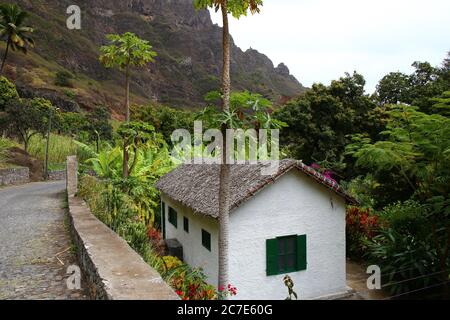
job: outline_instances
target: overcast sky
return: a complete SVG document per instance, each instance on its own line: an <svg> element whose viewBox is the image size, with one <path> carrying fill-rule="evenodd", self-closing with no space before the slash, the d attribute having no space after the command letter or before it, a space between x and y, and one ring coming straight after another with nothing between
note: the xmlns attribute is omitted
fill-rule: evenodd
<svg viewBox="0 0 450 320"><path fill-rule="evenodd" d="M434 65L440 65L450 48L450 0L288 0L264 0L264 5L260 15L244 17L239 20L231 19L231 33L238 46L245 50L251 47L269 56L276 66L282 61L290 68L291 72L303 84L308 87L317 82L328 84L332 80L355 70L363 74L367 81L366 90L372 94L378 81L386 74L392 71L412 72L411 64L415 61L428 61ZM221 15L213 12L213 21L221 25Z"/></svg>

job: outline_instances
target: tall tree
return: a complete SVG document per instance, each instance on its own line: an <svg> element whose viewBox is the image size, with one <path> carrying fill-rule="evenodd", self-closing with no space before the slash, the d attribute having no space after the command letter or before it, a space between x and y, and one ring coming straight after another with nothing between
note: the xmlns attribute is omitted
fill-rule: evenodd
<svg viewBox="0 0 450 320"><path fill-rule="evenodd" d="M229 113L230 109L231 80L230 73L230 63L231 59L230 48L230 39L228 14L231 14L234 18L239 18L247 15L248 11L252 13L259 13L263 2L262 0L194 0L195 7L199 9L213 8L217 11L221 10L223 22L223 59L222 82L222 107L224 112ZM222 163L220 167L219 207L219 286L226 286L229 282L228 260L229 216L229 195L230 167L227 163L227 144L225 138L222 150ZM222 133L226 136L227 126L225 122L222 126Z"/></svg>
<svg viewBox="0 0 450 320"><path fill-rule="evenodd" d="M413 74L408 75L398 72L394 72L387 75L381 80L377 87L377 91L375 95L380 105L403 103L411 105L418 106L422 112L429 113L433 113L434 98L441 95L450 88L450 79L449 58L447 57L443 62L442 67L433 67L429 62L415 62L411 65L415 70Z"/></svg>
<svg viewBox="0 0 450 320"><path fill-rule="evenodd" d="M349 134L366 132L372 136L377 136L380 130L379 119L370 119L371 111L376 107L364 90L365 80L360 74L352 73L333 81L328 87L322 84L314 84L311 89L297 99L291 101L281 108L277 109L273 114L274 118L286 122L289 126L283 129L280 140L283 147L290 157L301 159L307 164L318 163L324 168L333 170L339 177L345 178L354 173L351 165L344 157L345 146L350 142Z"/></svg>
<svg viewBox="0 0 450 320"><path fill-rule="evenodd" d="M2 62L0 69L0 74L2 74L9 51L10 47L14 51L20 51L26 54L28 47L34 47L34 41L29 35L35 31L32 27L26 26L24 25L25 21L28 16L27 12L22 10L17 4L4 4L0 6L0 36L6 43L6 47Z"/></svg>
<svg viewBox="0 0 450 320"><path fill-rule="evenodd" d="M111 34L106 37L111 43L110 45L99 48L101 52L100 61L106 68L118 67L125 72L125 85L126 97L125 101L126 115L126 122L130 122L130 86L131 68L134 66L138 66L142 67L150 62L154 62L154 58L157 54L152 49L152 47L149 42L140 38L132 33L128 32L121 35ZM124 141L123 174L124 179L129 176L129 168L128 164L129 160L129 155L128 146L125 139Z"/></svg>
<svg viewBox="0 0 450 320"><path fill-rule="evenodd" d="M410 103L412 102L411 91L411 78L410 76L400 72L392 72L382 78L377 86L376 96L381 105L387 104Z"/></svg>
<svg viewBox="0 0 450 320"><path fill-rule="evenodd" d="M38 134L44 135L47 131L49 123L49 116L50 112L55 112L55 108L50 101L40 98L35 98L31 99L15 99L8 102L4 112L0 113L0 129L8 131L10 135L18 137L24 145L24 150L28 151L29 143L32 137Z"/></svg>

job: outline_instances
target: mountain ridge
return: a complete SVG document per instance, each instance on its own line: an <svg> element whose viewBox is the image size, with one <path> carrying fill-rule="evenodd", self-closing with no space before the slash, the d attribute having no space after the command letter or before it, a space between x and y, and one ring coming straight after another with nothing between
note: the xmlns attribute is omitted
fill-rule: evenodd
<svg viewBox="0 0 450 320"><path fill-rule="evenodd" d="M132 101L138 105L151 101L181 108L193 108L202 106L203 96L209 91L220 88L220 76L222 64L222 28L212 22L209 10L195 11L191 0L130 0L126 1L112 0L78 0L77 4L82 10L81 30L67 30L66 25L66 8L75 3L70 0L16 0L7 2L17 3L32 14L27 22L36 27L35 36L37 46L26 56L15 53L10 56L6 74L15 80L19 89L25 96L42 95L61 104L63 108L72 111L79 109L89 109L101 105L107 105L113 110L115 117L123 116L123 75L117 70L109 70L102 67L98 60L99 46L107 44L106 34L131 31L150 42L158 54L155 63L133 72ZM247 90L262 94L276 103L303 93L304 88L282 62L276 67L268 57L254 49L243 51L232 42L232 59L231 66L233 90ZM71 72L73 86L62 87L55 85L56 73Z"/></svg>

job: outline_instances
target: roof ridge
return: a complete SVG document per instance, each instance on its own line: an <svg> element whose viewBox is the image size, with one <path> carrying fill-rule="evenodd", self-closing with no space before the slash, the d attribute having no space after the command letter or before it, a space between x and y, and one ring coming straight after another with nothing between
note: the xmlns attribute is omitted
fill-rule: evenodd
<svg viewBox="0 0 450 320"><path fill-rule="evenodd" d="M196 212L216 218L218 217L218 210L219 164L184 164L161 178L157 183L157 188L162 192L177 201L189 207ZM236 164L232 165L230 187L230 210L237 208L267 186L272 184L291 170L295 168L330 190L334 192L339 196L344 198L348 202L354 204L358 204L357 200L350 195L335 181L328 178L313 168L305 164L301 160L289 159L284 159L279 161L279 166L278 170L275 174L268 176L262 175L260 171L265 164L261 162L254 164Z"/></svg>

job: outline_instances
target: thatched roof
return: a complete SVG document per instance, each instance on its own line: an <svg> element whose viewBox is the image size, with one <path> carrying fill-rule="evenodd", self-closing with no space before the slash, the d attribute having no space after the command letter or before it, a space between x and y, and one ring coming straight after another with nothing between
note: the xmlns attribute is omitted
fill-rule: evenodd
<svg viewBox="0 0 450 320"><path fill-rule="evenodd" d="M185 164L174 170L160 179L157 184L157 188L172 199L177 201L190 208L195 212L216 218L218 218L219 210L219 182L220 166L208 164L199 165L191 164ZM261 171L264 165L263 164L253 165L232 165L231 170L230 193L230 210L234 209L263 189L291 170L296 169L310 177L322 185L331 190L351 203L357 203L357 201L346 193L337 183L325 177L310 167L303 164L302 162L294 160L281 160L278 172L271 176L262 175Z"/></svg>

